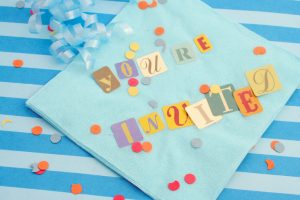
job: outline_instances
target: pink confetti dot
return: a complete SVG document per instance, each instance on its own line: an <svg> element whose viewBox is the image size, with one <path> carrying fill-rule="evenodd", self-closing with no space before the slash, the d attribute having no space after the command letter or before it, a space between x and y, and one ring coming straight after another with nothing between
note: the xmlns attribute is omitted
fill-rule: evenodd
<svg viewBox="0 0 300 200"><path fill-rule="evenodd" d="M196 179L195 175L191 174L186 174L184 178L184 179L187 184L191 184L195 183Z"/></svg>
<svg viewBox="0 0 300 200"><path fill-rule="evenodd" d="M142 145L140 142L134 142L132 145L132 151L136 153L139 153L143 150Z"/></svg>
<svg viewBox="0 0 300 200"><path fill-rule="evenodd" d="M138 85L139 83L139 81L135 78L130 78L128 81L129 86L134 87Z"/></svg>

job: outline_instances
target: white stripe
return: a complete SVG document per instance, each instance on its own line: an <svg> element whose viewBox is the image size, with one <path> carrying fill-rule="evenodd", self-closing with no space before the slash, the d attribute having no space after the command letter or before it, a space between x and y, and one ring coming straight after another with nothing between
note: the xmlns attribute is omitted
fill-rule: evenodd
<svg viewBox="0 0 300 200"><path fill-rule="evenodd" d="M252 11L237 10L221 9L215 9L217 12L239 23L255 24L264 25L278 26L285 27L300 28L300 16L298 15L287 14L275 13L268 12Z"/></svg>
<svg viewBox="0 0 300 200"><path fill-rule="evenodd" d="M275 120L278 121L282 121L295 122L299 122L300 124L300 107L298 106L285 106L283 109L276 118Z"/></svg>
<svg viewBox="0 0 300 200"><path fill-rule="evenodd" d="M31 68L46 69L59 70L63 70L66 66L66 64L58 63L52 56L40 55L31 54L17 53L4 52L0 52L0 66L12 66L12 64L13 60L18 59L22 59L24 63L24 66L21 67L26 68Z"/></svg>
<svg viewBox="0 0 300 200"><path fill-rule="evenodd" d="M42 86L38 85L26 84L14 83L4 82L0 82L0 96L3 97L19 98L26 99L30 98L33 94L37 92Z"/></svg>
<svg viewBox="0 0 300 200"><path fill-rule="evenodd" d="M280 47L300 58L300 44L296 43L279 42L278 42L271 42L275 45Z"/></svg>
<svg viewBox="0 0 300 200"><path fill-rule="evenodd" d="M7 123L4 125L3 126L0 124L0 130L4 131L19 132L24 133L31 134L31 128L38 125L42 127L43 129L43 133L41 134L51 135L55 133L60 133L45 121L44 120L39 118L25 117L16 116L4 115L0 114L0 123L4 120L7 119L9 119L13 121L11 123Z"/></svg>
<svg viewBox="0 0 300 200"><path fill-rule="evenodd" d="M64 155L50 154L39 153L27 152L16 151L4 150L0 150L0 166L17 168L21 168L30 169L30 165L33 163L38 163L39 161L46 160L49 162L49 169L47 170L55 171L73 173L87 174L94 175L114 177L118 177L118 175L113 172L108 168L99 162L95 159L90 157L84 157Z"/></svg>
<svg viewBox="0 0 300 200"><path fill-rule="evenodd" d="M300 177L280 176L274 175L260 174L250 173L240 172L236 172L229 183L226 187L227 188L245 190L257 191L266 192L278 193L289 194L300 195L300 189L299 191L300 183Z"/></svg>
<svg viewBox="0 0 300 200"><path fill-rule="evenodd" d="M50 191L44 190L30 189L24 188L8 187L0 186L0 191L1 199L4 200L18 200L22 199L37 200L42 200L40 199L47 200L112 200L112 197L97 196L84 194L74 195L70 192L68 193L64 192ZM84 190L84 185L83 188Z"/></svg>
<svg viewBox="0 0 300 200"><path fill-rule="evenodd" d="M0 36L20 37L31 38L46 39L50 39L49 35L49 31L47 30L47 26L43 26L40 34L33 34L29 32L28 24L15 23L7 22L0 22Z"/></svg>
<svg viewBox="0 0 300 200"><path fill-rule="evenodd" d="M264 138L260 139L256 146L250 151L250 153L257 154L271 155L282 156L293 157L300 158L300 141L287 140L277 139L267 139ZM283 144L285 148L284 152L280 153L275 152L271 147L270 145L273 140L275 140L279 141Z"/></svg>

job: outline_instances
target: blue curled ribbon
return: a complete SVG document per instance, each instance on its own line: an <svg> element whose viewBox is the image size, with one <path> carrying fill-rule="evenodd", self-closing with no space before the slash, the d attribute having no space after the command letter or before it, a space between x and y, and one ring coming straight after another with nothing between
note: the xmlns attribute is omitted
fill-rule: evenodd
<svg viewBox="0 0 300 200"><path fill-rule="evenodd" d="M50 53L57 59L65 63L69 63L73 61L76 56L79 54L85 64L87 70L92 69L94 64L94 59L92 56L92 52L103 44L109 41L109 38L113 35L122 34L122 36L130 35L134 33L133 29L128 24L121 22L110 23L107 27L102 23L98 22L97 15L95 14L87 14L83 11L94 5L94 0L27 0L25 1L31 4L31 10L32 14L28 21L29 27L29 31L32 33L40 33L42 29L42 15L45 13L44 10L48 9L52 16L50 20L49 26L53 31L51 35L52 44L50 46ZM136 3L137 0L130 0L130 3Z"/></svg>

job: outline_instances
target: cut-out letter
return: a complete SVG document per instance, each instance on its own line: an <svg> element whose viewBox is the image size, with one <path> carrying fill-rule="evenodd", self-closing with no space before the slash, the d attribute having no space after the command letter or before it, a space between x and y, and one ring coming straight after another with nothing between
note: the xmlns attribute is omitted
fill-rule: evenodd
<svg viewBox="0 0 300 200"><path fill-rule="evenodd" d="M104 67L103 67L93 73L93 77L96 82L105 93L109 93L118 88L119 86L120 88L120 83L119 81L110 69L106 66Z"/></svg>

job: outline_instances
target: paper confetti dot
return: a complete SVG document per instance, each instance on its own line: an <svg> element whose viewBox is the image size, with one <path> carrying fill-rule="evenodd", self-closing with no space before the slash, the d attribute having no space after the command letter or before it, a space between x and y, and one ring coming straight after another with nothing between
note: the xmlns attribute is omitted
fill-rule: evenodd
<svg viewBox="0 0 300 200"><path fill-rule="evenodd" d="M54 31L50 26L49 24L47 27L48 31L53 32Z"/></svg>
<svg viewBox="0 0 300 200"><path fill-rule="evenodd" d="M32 128L31 131L33 135L37 135L36 136L41 134L43 130L44 129L40 126L36 126Z"/></svg>
<svg viewBox="0 0 300 200"><path fill-rule="evenodd" d="M159 36L163 35L165 31L163 27L157 27L154 31L155 35Z"/></svg>
<svg viewBox="0 0 300 200"><path fill-rule="evenodd" d="M47 170L40 170L36 172L35 173L35 174L40 175L44 174L46 171Z"/></svg>
<svg viewBox="0 0 300 200"><path fill-rule="evenodd" d="M143 142L142 147L143 151L146 152L151 152L152 148L152 143L150 142Z"/></svg>
<svg viewBox="0 0 300 200"><path fill-rule="evenodd" d="M138 85L139 83L139 81L135 78L130 78L128 81L128 85L134 87Z"/></svg>
<svg viewBox="0 0 300 200"><path fill-rule="evenodd" d="M273 160L267 159L265 161L266 165L267 163L267 168L268 170L272 170L275 166L275 164Z"/></svg>
<svg viewBox="0 0 300 200"><path fill-rule="evenodd" d="M204 84L200 86L200 89L199 89L202 94L206 94L209 93L210 89L210 87L206 84Z"/></svg>
<svg viewBox="0 0 300 200"><path fill-rule="evenodd" d="M133 143L131 148L133 152L138 153L140 153L143 149L142 144L139 142L135 142Z"/></svg>
<svg viewBox="0 0 300 200"><path fill-rule="evenodd" d="M266 51L265 47L259 46L258 46L253 49L253 53L256 55L263 55L267 52Z"/></svg>
<svg viewBox="0 0 300 200"><path fill-rule="evenodd" d="M125 54L125 57L130 60L134 58L135 56L135 52L131 51L127 51Z"/></svg>
<svg viewBox="0 0 300 200"><path fill-rule="evenodd" d="M148 8L148 3L145 1L141 1L138 3L138 7L142 10L144 10Z"/></svg>
<svg viewBox="0 0 300 200"><path fill-rule="evenodd" d="M201 139L197 138L194 138L191 142L191 146L194 148L201 148L202 147L202 143Z"/></svg>
<svg viewBox="0 0 300 200"><path fill-rule="evenodd" d="M167 3L167 0L159 0L157 1L161 4L163 4Z"/></svg>
<svg viewBox="0 0 300 200"><path fill-rule="evenodd" d="M283 144L279 142L277 144L276 142L274 149L277 153L281 153L284 152L285 148Z"/></svg>
<svg viewBox="0 0 300 200"><path fill-rule="evenodd" d="M21 59L17 59L13 60L13 63L12 63L15 68L19 68L23 66L24 63L23 62Z"/></svg>
<svg viewBox="0 0 300 200"><path fill-rule="evenodd" d="M147 5L151 8L153 8L157 6L157 4L156 0L152 0L152 3Z"/></svg>
<svg viewBox="0 0 300 200"><path fill-rule="evenodd" d="M168 184L168 186L169 190L174 191L178 190L180 188L180 184L176 179L175 181Z"/></svg>
<svg viewBox="0 0 300 200"><path fill-rule="evenodd" d="M158 107L158 103L154 100L152 100L148 102L148 104L151 108L156 109Z"/></svg>
<svg viewBox="0 0 300 200"><path fill-rule="evenodd" d="M50 136L50 141L54 144L56 144L60 142L62 138L63 137L59 134L57 133L53 134Z"/></svg>
<svg viewBox="0 0 300 200"><path fill-rule="evenodd" d="M21 1L17 1L16 3L16 7L20 9L25 7L25 2L20 0Z"/></svg>
<svg viewBox="0 0 300 200"><path fill-rule="evenodd" d="M35 172L41 171L40 170L38 167L38 163L33 163L31 164L32 172L36 173Z"/></svg>
<svg viewBox="0 0 300 200"><path fill-rule="evenodd" d="M30 10L30 15L33 15L34 14L33 10Z"/></svg>
<svg viewBox="0 0 300 200"><path fill-rule="evenodd" d="M219 85L213 85L210 87L210 91L214 94L217 94L221 92L221 89Z"/></svg>
<svg viewBox="0 0 300 200"><path fill-rule="evenodd" d="M129 87L128 90L129 95L132 96L137 96L139 92L138 88L136 87Z"/></svg>
<svg viewBox="0 0 300 200"><path fill-rule="evenodd" d="M196 182L196 178L195 175L191 174L186 174L184 178L185 182L188 184L192 184Z"/></svg>
<svg viewBox="0 0 300 200"><path fill-rule="evenodd" d="M157 39L155 42L155 46L160 47L162 47L162 52L165 52L166 48L166 44L164 40L160 39Z"/></svg>
<svg viewBox="0 0 300 200"><path fill-rule="evenodd" d="M49 163L46 161L42 161L38 163L38 168L41 170L47 170L49 167Z"/></svg>
<svg viewBox="0 0 300 200"><path fill-rule="evenodd" d="M141 79L141 83L144 85L150 85L151 83L151 78L149 77L145 77Z"/></svg>
<svg viewBox="0 0 300 200"><path fill-rule="evenodd" d="M138 51L140 47L139 43L135 42L134 42L130 44L130 49L133 51Z"/></svg>
<svg viewBox="0 0 300 200"><path fill-rule="evenodd" d="M114 200L125 200L125 197L122 195L115 195L113 199Z"/></svg>
<svg viewBox="0 0 300 200"><path fill-rule="evenodd" d="M80 184L72 184L71 186L71 190L72 194L76 195L81 193L82 191L82 185Z"/></svg>
<svg viewBox="0 0 300 200"><path fill-rule="evenodd" d="M99 134L101 131L101 126L97 124L95 124L90 127L90 132L93 134Z"/></svg>

